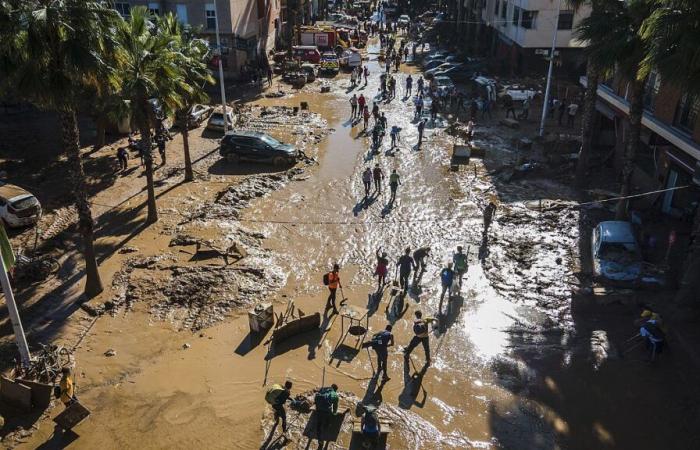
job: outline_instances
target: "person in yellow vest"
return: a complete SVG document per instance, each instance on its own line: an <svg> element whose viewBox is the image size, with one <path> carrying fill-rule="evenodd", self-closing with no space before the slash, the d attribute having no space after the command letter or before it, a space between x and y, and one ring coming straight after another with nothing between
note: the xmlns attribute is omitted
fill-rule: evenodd
<svg viewBox="0 0 700 450"><path fill-rule="evenodd" d="M66 408L76 401L74 389L74 384L72 374L70 368L66 367L62 367L62 377L59 384L60 390L60 399L63 403Z"/></svg>
<svg viewBox="0 0 700 450"><path fill-rule="evenodd" d="M333 309L332 310L334 314L338 314L338 310L336 306L336 293L338 286L342 287L340 282L339 271L340 268L338 264L334 264L333 269L328 275L328 284L329 294L325 310Z"/></svg>

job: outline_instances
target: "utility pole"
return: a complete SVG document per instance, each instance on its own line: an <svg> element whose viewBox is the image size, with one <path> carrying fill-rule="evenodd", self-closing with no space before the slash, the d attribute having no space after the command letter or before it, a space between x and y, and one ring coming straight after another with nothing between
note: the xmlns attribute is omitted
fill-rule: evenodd
<svg viewBox="0 0 700 450"><path fill-rule="evenodd" d="M13 329L21 360L22 367L29 367L30 363L30 355L28 346L22 324L19 315L17 307L6 268L5 269L4 259L0 256L0 283L2 286L9 315Z"/></svg>
<svg viewBox="0 0 700 450"><path fill-rule="evenodd" d="M217 4L216 0L214 0L215 23L215 27L216 41L219 54L218 66L220 87L221 91L221 103L223 108L223 112L224 134L226 134L228 127L227 105L225 92L224 79L223 67L222 63L223 53L220 41L218 18L219 19Z"/></svg>
<svg viewBox="0 0 700 450"><path fill-rule="evenodd" d="M554 23L554 27L552 41L552 45L549 57L550 57L547 81L544 102L542 110L542 114L539 132L539 136L542 137L544 133L545 122L549 106L549 101L552 77L554 60L554 56L556 49L559 19L562 0L559 0L556 12L556 18Z"/></svg>

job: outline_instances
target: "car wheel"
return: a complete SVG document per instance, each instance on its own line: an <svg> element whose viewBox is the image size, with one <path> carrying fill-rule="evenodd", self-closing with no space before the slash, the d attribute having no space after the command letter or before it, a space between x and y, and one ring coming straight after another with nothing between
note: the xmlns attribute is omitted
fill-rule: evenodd
<svg viewBox="0 0 700 450"><path fill-rule="evenodd" d="M239 163L240 161L240 156L234 153L230 153L226 155L226 161L230 163Z"/></svg>
<svg viewBox="0 0 700 450"><path fill-rule="evenodd" d="M288 158L287 158L280 156L278 156L273 158L273 165L278 166L284 166L284 165L288 164Z"/></svg>

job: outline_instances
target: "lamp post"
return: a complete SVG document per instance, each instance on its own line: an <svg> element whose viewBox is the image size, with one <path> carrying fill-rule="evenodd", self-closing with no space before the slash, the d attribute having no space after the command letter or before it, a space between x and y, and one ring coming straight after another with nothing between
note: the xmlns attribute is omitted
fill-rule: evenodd
<svg viewBox="0 0 700 450"><path fill-rule="evenodd" d="M556 16L552 40L552 45L549 57L550 57L547 80L544 102L542 110L542 114L539 132L539 136L542 137L544 133L545 122L548 111L552 77L554 60L554 55L556 47L559 19L562 0L559 0L556 12Z"/></svg>
<svg viewBox="0 0 700 450"><path fill-rule="evenodd" d="M215 24L216 43L219 54L218 63L219 78L221 94L221 102L223 109L223 121L224 133L225 135L228 129L227 114L227 105L225 92L224 79L222 60L223 54L221 45L220 40L218 18L219 18L216 0L214 0Z"/></svg>

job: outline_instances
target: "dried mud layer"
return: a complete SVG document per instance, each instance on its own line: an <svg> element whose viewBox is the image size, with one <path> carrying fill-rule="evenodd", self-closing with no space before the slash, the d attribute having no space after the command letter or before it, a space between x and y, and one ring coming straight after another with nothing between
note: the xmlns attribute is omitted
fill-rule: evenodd
<svg viewBox="0 0 700 450"><path fill-rule="evenodd" d="M145 303L154 320L169 320L179 329L196 331L210 326L225 319L230 314L270 298L285 282L284 274L261 246L264 235L247 229L239 220L242 212L254 200L265 196L290 182L305 179L301 176L307 168L316 163L312 157L304 156L297 165L283 172L251 175L231 184L216 194L214 200L206 201L193 197L185 199L176 210L168 209L168 218L163 220L161 232L170 236L170 250L154 256L136 256L139 248L125 247L119 253L134 253L114 276L112 286L116 294L113 300L89 312L96 314L131 310L138 303ZM296 135L296 145L306 154L315 152L312 146L328 134L325 123L318 114L303 112L295 114L292 108L280 107L244 107L247 113L245 128L269 132L275 131L278 136Z"/></svg>

